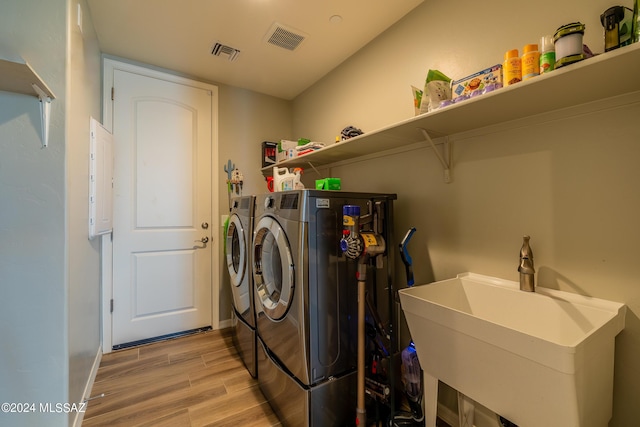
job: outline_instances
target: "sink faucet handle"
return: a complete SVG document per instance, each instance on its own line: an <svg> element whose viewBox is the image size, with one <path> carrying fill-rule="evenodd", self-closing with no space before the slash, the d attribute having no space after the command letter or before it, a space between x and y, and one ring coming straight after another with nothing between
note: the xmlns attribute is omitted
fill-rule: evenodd
<svg viewBox="0 0 640 427"><path fill-rule="evenodd" d="M518 271L523 274L533 275L535 272L534 266L533 264L533 260L526 257L522 257L520 261L520 265L519 266Z"/></svg>
<svg viewBox="0 0 640 427"><path fill-rule="evenodd" d="M531 248L529 244L530 236L528 235L524 235L523 238L523 243L520 252L520 258L526 258L532 260L533 260L533 253Z"/></svg>
<svg viewBox="0 0 640 427"><path fill-rule="evenodd" d="M520 276L520 289L525 291L532 292L534 291L534 276L535 272L533 258L533 254L529 244L530 236L526 235L523 238L523 244L520 251L520 261L518 269Z"/></svg>

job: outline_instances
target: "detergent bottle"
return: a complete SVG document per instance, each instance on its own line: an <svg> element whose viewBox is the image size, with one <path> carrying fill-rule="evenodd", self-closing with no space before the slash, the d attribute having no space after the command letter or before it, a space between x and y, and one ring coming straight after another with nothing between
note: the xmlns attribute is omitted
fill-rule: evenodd
<svg viewBox="0 0 640 427"><path fill-rule="evenodd" d="M276 166L274 166L273 171L274 184L273 188L275 192L282 191L286 191L295 189L296 182L300 183L300 173L291 172L286 168L279 168Z"/></svg>
<svg viewBox="0 0 640 427"><path fill-rule="evenodd" d="M301 181L301 176L303 172L303 168L294 168L293 171L294 176L293 183L293 189L304 189L304 185Z"/></svg>

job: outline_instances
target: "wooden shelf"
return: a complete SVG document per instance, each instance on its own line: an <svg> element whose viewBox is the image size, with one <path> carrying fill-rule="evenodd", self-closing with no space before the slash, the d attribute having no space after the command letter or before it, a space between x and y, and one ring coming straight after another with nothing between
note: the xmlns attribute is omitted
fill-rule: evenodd
<svg viewBox="0 0 640 427"><path fill-rule="evenodd" d="M50 116L50 106L51 100L55 98L53 93L44 82L30 66L29 64L23 61L13 61L0 58L0 74L2 77L0 80L0 91L10 92L33 96L39 99L41 108L42 128L42 146L46 147L48 143Z"/></svg>
<svg viewBox="0 0 640 427"><path fill-rule="evenodd" d="M575 63L523 82L456 104L411 118L298 157L279 162L277 167L305 167L309 164L320 166L426 141L422 129L426 130L431 138L447 136L480 128L605 99L640 90L640 42L631 45ZM262 168L263 174L270 175L273 167Z"/></svg>
<svg viewBox="0 0 640 427"><path fill-rule="evenodd" d="M2 79L0 79L0 91L4 91L18 93L38 97L39 95L33 87L35 83L49 98L54 99L55 97L53 93L44 82L26 62L17 62L0 59L0 75L2 75Z"/></svg>

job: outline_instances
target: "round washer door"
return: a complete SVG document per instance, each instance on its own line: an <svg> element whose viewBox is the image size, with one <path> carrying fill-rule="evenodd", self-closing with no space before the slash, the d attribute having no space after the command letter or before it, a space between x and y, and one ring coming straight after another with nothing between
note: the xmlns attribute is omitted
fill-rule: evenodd
<svg viewBox="0 0 640 427"><path fill-rule="evenodd" d="M249 249L247 246L245 232L238 215L234 214L230 216L226 237L226 255L227 265L232 284L237 287L241 285L247 270L247 252Z"/></svg>
<svg viewBox="0 0 640 427"><path fill-rule="evenodd" d="M294 291L294 266L290 246L285 233L278 222L273 217L265 216L256 224L253 243L253 263L254 281L259 301L266 316L275 321L281 320L286 314L291 304Z"/></svg>

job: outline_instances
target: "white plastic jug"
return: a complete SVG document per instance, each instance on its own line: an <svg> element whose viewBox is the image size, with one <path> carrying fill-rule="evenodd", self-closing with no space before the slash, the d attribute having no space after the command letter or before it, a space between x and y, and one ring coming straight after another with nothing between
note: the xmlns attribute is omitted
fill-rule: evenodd
<svg viewBox="0 0 640 427"><path fill-rule="evenodd" d="M285 191L294 189L294 184L295 174L290 172L287 168L279 168L274 166L273 170L274 186L274 191Z"/></svg>
<svg viewBox="0 0 640 427"><path fill-rule="evenodd" d="M279 168L274 165L273 172L273 180L274 182L273 191L285 191L297 189L302 189L305 187L301 182L301 169L297 168L291 173L288 168Z"/></svg>

